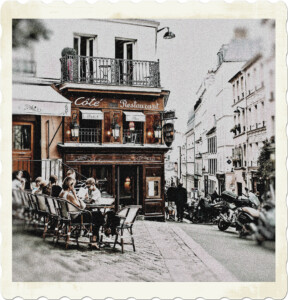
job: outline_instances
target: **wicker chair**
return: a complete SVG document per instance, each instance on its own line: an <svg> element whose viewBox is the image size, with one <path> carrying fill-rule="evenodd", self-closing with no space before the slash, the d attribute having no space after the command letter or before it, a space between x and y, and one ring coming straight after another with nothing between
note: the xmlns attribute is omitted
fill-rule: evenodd
<svg viewBox="0 0 288 300"><path fill-rule="evenodd" d="M119 211L117 212L117 216L120 217L120 225L116 227L116 234L113 248L115 249L116 245L117 244L121 245L121 250L123 254L124 252L124 246L125 244L132 245L133 247L133 251L136 252L132 228L138 212L142 207L141 205L131 205L125 207ZM131 242L124 242L124 230L126 229L131 238ZM120 236L120 242L118 242L119 234Z"/></svg>
<svg viewBox="0 0 288 300"><path fill-rule="evenodd" d="M70 202L64 199L56 198L60 218L59 222L59 226L57 228L57 232L54 238L55 244L56 245L60 239L66 240L65 241L66 250L71 242L75 242L79 247L79 237L85 237L89 239L88 241L81 241L81 243L87 244L91 245L92 241L92 215L90 211L80 209L76 206ZM86 214L89 215L90 222L84 222L82 217ZM73 221L74 217L79 215L81 216L81 221L77 222Z"/></svg>

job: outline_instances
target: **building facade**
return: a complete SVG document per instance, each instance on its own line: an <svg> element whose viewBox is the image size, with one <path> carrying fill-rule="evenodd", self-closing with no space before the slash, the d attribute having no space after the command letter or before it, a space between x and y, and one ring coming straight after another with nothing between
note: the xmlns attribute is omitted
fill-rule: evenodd
<svg viewBox="0 0 288 300"><path fill-rule="evenodd" d="M234 134L233 162L235 179L235 186L237 194L240 195L247 189L263 194L264 188L257 174L258 166L258 158L265 141L274 141L275 137L275 61L275 45L273 35L275 23L271 20L266 20L263 24L264 28L268 30L267 34L270 38L268 42L264 45L260 52L246 63L242 67L229 81L233 90L233 100L231 100L234 113L234 124L231 130Z"/></svg>
<svg viewBox="0 0 288 300"><path fill-rule="evenodd" d="M256 54L259 49L258 41L252 41L247 38L245 29L236 29L234 39L228 44L222 46L217 54L218 61L217 66L208 72L206 77L200 86L196 94L196 101L194 108L189 117L193 122L188 123L188 129L186 133L186 144L192 134L195 139L194 149L195 154L194 159L194 189L196 189L204 196L213 193L216 189L219 194L225 190L236 191L234 167L233 168L234 141L231 127L233 131L236 124L234 110L227 99L233 98L233 91L229 79L240 70L243 65ZM241 85L244 89L244 79L239 81L239 92ZM243 98L239 98L239 101Z"/></svg>
<svg viewBox="0 0 288 300"><path fill-rule="evenodd" d="M30 99L33 103L34 130L25 137L32 140L33 155L25 159L34 167L29 170L34 178L41 175L45 179L57 169L62 175L70 168L75 169L78 181L93 176L103 195L108 195L115 198L116 209L129 204L142 204L142 213L147 217L164 217L164 155L169 149L174 132L173 127L164 112L170 93L161 87L160 81L159 62L156 58L156 50L158 22L142 20L73 20L45 20L45 24L53 33L49 40L40 42L31 49L35 61L34 76L39 88L50 103L45 105L45 110L52 110L53 114L44 115L40 108L40 102L31 86L25 82L24 89L28 91ZM14 109L17 99L13 96L13 132L19 123L23 127L29 118L23 109ZM60 106L51 106L51 99L56 96L47 97L42 84L45 78L51 78L46 87L51 89L63 100L64 112L60 110ZM14 169L25 169L25 165L17 165L20 156L13 150ZM14 80L15 93L21 94L24 85L18 88ZM15 52L14 62L22 56ZM28 104L26 99L22 97L22 106ZM22 130L21 140L26 133ZM40 165L36 167L38 160Z"/></svg>

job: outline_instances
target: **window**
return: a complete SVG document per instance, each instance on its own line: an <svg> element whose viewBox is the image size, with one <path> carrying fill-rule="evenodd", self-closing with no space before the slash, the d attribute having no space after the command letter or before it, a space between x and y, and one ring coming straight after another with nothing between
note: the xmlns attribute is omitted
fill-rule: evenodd
<svg viewBox="0 0 288 300"><path fill-rule="evenodd" d="M208 170L209 174L215 175L217 171L217 159L208 159Z"/></svg>
<svg viewBox="0 0 288 300"><path fill-rule="evenodd" d="M31 126L29 125L14 125L13 128L12 139L13 137L13 149L16 150L30 150L31 148Z"/></svg>
<svg viewBox="0 0 288 300"><path fill-rule="evenodd" d="M147 177L146 180L146 197L149 198L161 198L161 178L159 177Z"/></svg>
<svg viewBox="0 0 288 300"><path fill-rule="evenodd" d="M215 181L209 179L208 182L208 193L211 194L215 191L216 183Z"/></svg>
<svg viewBox="0 0 288 300"><path fill-rule="evenodd" d="M92 57L95 56L95 36L84 36L76 35L78 36L74 36L73 45L77 55L79 55L78 60L78 76L80 81L88 81L93 78L94 74L95 67Z"/></svg>
<svg viewBox="0 0 288 300"><path fill-rule="evenodd" d="M208 153L217 153L217 142L216 138L217 139L215 135L214 137L208 138Z"/></svg>
<svg viewBox="0 0 288 300"><path fill-rule="evenodd" d="M242 75L241 80L241 98L244 98L244 79Z"/></svg>

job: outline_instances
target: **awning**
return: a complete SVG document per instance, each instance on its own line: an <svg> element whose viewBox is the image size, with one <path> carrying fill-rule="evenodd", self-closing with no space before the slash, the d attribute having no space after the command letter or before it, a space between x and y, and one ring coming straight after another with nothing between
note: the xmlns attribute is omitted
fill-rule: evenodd
<svg viewBox="0 0 288 300"><path fill-rule="evenodd" d="M99 120L103 120L103 112L99 110L80 110L82 114L82 119L86 119Z"/></svg>
<svg viewBox="0 0 288 300"><path fill-rule="evenodd" d="M144 114L140 112L124 111L124 113L126 116L126 121L145 122L146 119Z"/></svg>
<svg viewBox="0 0 288 300"><path fill-rule="evenodd" d="M12 107L12 113L15 115L39 115L62 116L71 116L71 102L60 94L49 85L20 84L13 84L12 91L13 102Z"/></svg>

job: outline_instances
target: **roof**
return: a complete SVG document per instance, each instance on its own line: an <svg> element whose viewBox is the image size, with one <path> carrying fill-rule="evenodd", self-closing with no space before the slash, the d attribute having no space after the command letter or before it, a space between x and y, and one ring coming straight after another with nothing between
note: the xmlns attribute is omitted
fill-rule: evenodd
<svg viewBox="0 0 288 300"><path fill-rule="evenodd" d="M250 59L257 53L259 52L260 47L260 43L258 40L240 39L234 39L228 46L228 47L224 56L224 61L227 62L237 62L246 61Z"/></svg>

